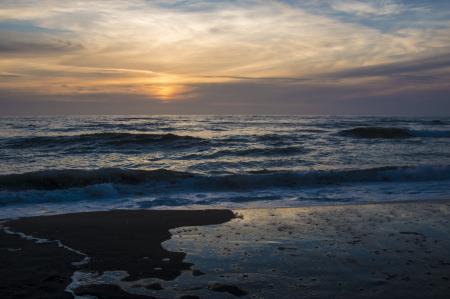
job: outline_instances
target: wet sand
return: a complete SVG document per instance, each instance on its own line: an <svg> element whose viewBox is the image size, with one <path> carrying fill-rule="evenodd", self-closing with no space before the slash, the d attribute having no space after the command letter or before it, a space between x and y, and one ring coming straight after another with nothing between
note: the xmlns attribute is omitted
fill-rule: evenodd
<svg viewBox="0 0 450 299"><path fill-rule="evenodd" d="M90 258L89 264L79 266L87 271L100 272L112 270L124 270L129 274L128 281L143 277L153 277L167 280L176 278L184 270L189 270L191 265L183 261L185 256L184 252L171 252L164 249L160 244L171 237L168 229L184 226L219 224L230 220L234 215L231 211L225 210L197 211L120 211L81 213L41 217L30 217L12 221L2 224L14 231L18 231L37 238L61 241L64 245L82 252ZM0 263L0 298L72 298L70 294L64 292L76 267L70 264L81 260L85 257L60 247L55 243L37 244L3 232L0 235L1 246ZM91 293L102 298L111 298L113 294L119 298L125 298L125 296L110 286L94 286ZM84 294L89 293L88 288L84 287L79 292Z"/></svg>
<svg viewBox="0 0 450 299"><path fill-rule="evenodd" d="M94 295L100 298L346 298L450 298L450 201L440 201L267 209L246 209L233 211L240 217L227 210L197 211L117 211L73 214L56 216L27 218L11 221L4 224L14 230L41 238L56 240L89 256L88 264L75 266L70 263L82 260L84 256L59 247L54 243L36 244L13 235L0 234L0 276L7 277L0 282L0 298L72 298L64 289L72 282L68 289L79 295Z"/></svg>

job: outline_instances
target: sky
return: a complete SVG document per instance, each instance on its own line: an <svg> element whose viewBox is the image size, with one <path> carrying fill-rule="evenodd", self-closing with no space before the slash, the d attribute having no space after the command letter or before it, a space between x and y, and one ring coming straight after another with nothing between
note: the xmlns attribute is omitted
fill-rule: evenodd
<svg viewBox="0 0 450 299"><path fill-rule="evenodd" d="M81 114L250 114L415 115L450 115L450 1L396 0L308 0L223 1L189 0L68 1L38 0L0 0L0 115Z"/></svg>

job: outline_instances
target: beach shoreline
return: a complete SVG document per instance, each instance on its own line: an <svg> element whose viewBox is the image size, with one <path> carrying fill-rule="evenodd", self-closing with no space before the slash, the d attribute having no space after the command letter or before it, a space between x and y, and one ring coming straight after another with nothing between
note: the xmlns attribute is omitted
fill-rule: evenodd
<svg viewBox="0 0 450 299"><path fill-rule="evenodd" d="M280 268L295 264L296 268L279 274L279 282L272 278L273 284L290 291L279 298L296 298L294 294L315 298L347 297L356 290L359 297L400 298L407 295L411 298L424 298L431 294L433 298L444 298L449 293L450 261L445 253L450 250L449 235L450 200L438 200L315 206L291 208L241 209L232 210L124 210L31 217L5 221L2 225L12 231L47 240L59 240L61 244L27 240L17 235L0 232L1 248L0 262L3 280L0 284L1 298L73 298L71 292L79 296L94 295L100 298L180 298L209 298L233 298L237 296L267 298L271 293L267 287L257 286L268 277L265 271L278 271L277 267L261 270L254 266L246 266L247 262L266 257L268 266L273 258ZM98 284L99 277L94 277L94 284L73 284L74 273L124 273L123 277L115 277L117 283ZM211 266L228 260L240 266L233 270ZM198 289L180 288L184 279L188 285L199 284ZM259 256L241 258L243 253L251 256L260 251ZM284 286L282 280L289 281L289 286ZM89 260L86 264L81 263L87 256ZM76 251L60 247L62 244ZM292 282L296 278L304 280Z"/></svg>

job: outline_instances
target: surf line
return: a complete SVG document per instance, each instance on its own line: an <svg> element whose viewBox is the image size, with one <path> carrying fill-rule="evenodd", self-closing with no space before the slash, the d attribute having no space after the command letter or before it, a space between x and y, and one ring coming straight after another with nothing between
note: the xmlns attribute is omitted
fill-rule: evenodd
<svg viewBox="0 0 450 299"><path fill-rule="evenodd" d="M1 221L0 224L0 229L2 229L6 234L18 236L25 240L30 241L36 244L43 244L56 243L60 249L61 248L62 248L70 251L79 255L83 256L82 260L78 262L72 262L71 264L76 267L79 267L88 264L90 260L90 258L87 254L64 244L59 240L52 240L40 238L17 231L13 231L10 227L6 226L4 226Z"/></svg>
<svg viewBox="0 0 450 299"><path fill-rule="evenodd" d="M6 226L4 226L0 221L0 229L1 229L7 234L12 235L16 235L22 238L23 239L31 241L37 244L56 243L60 249L61 248L62 248L70 251L79 255L83 256L82 260L78 262L72 262L71 264L74 266L81 266L89 263L90 259L90 257L86 254L78 250L72 248L64 244L59 240L52 240L41 238L36 237L20 232L11 230L11 228Z"/></svg>
<svg viewBox="0 0 450 299"><path fill-rule="evenodd" d="M14 231L9 227L3 225L4 221L0 221L0 229L4 231L6 234L18 236L23 239L34 242L36 244L42 244L57 243L58 247L72 252L79 255L83 256L83 259L77 262L72 262L71 264L76 267L80 267L89 263L91 258L86 254L76 249L70 247L64 244L59 240L50 240L48 239L35 237L18 231ZM72 294L76 299L77 297L71 289L68 287L73 284L74 280L74 275L71 276L72 281L66 289L66 291ZM76 270L74 273L75 274Z"/></svg>

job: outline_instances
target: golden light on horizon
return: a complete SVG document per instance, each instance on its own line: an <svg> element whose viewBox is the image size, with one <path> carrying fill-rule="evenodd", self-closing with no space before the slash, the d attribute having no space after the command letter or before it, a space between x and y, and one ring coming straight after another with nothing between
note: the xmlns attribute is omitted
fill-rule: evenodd
<svg viewBox="0 0 450 299"><path fill-rule="evenodd" d="M177 96L186 91L186 89L184 86L175 84L154 84L150 85L147 85L145 89L145 93L148 93L152 98L156 98L161 100L163 101L167 101L175 99Z"/></svg>

